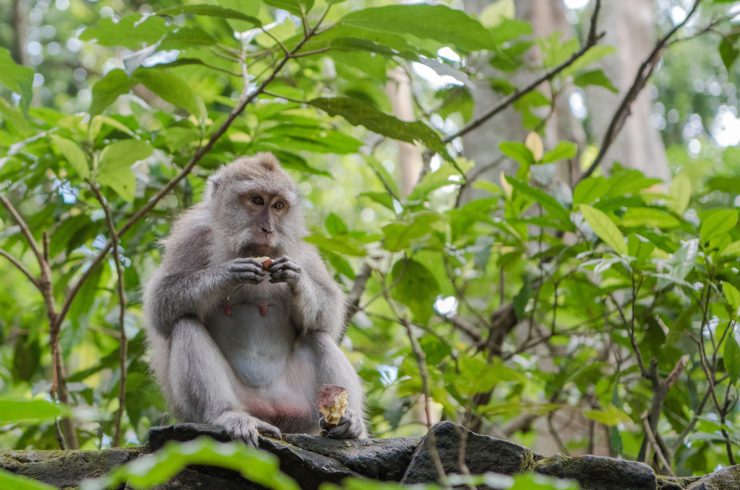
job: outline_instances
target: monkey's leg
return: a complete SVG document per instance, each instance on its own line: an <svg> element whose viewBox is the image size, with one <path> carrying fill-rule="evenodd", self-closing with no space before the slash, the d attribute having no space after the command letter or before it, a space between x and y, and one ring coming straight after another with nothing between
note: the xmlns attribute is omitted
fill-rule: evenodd
<svg viewBox="0 0 740 490"><path fill-rule="evenodd" d="M237 395L238 381L232 369L204 325L196 318L183 318L176 322L170 338L169 367L168 371L171 402L175 410L184 420L219 425L224 427L232 437L241 439L255 447L258 443L258 431L280 439L279 429L252 416L245 410Z"/></svg>
<svg viewBox="0 0 740 490"><path fill-rule="evenodd" d="M348 407L344 417L340 421L338 425L326 429L329 437L342 439L353 438L363 438L367 437L364 419L364 392L361 385L361 380L344 354L329 335L323 332L302 336L303 343L311 348L316 366L316 375L317 387L323 384L331 384L344 387L348 393Z"/></svg>

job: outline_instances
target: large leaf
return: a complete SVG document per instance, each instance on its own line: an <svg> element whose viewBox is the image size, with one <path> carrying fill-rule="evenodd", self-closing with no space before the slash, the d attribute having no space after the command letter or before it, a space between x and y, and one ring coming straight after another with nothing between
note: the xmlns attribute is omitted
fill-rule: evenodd
<svg viewBox="0 0 740 490"><path fill-rule="evenodd" d="M444 145L437 133L427 125L419 121L406 122L384 113L380 111L373 106L359 99L346 97L336 98L315 98L308 103L319 108L332 115L341 116L353 125L363 126L372 131L394 139L411 143L421 142L428 148L446 156Z"/></svg>
<svg viewBox="0 0 740 490"><path fill-rule="evenodd" d="M308 13L314 4L314 0L263 0L266 4L285 10L297 16L302 16Z"/></svg>
<svg viewBox="0 0 740 490"><path fill-rule="evenodd" d="M678 227L681 223L677 218L667 211L658 208L640 207L629 207L622 217L621 224L624 227L638 227L643 226L663 228L664 229Z"/></svg>
<svg viewBox="0 0 740 490"><path fill-rule="evenodd" d="M174 16L182 14L188 14L204 16L237 20L248 22L256 26L261 26L260 20L255 17L245 14L236 10L215 5L201 4L189 5L165 8L157 12L158 15Z"/></svg>
<svg viewBox="0 0 740 490"><path fill-rule="evenodd" d="M722 286L722 290L725 297L728 303L732 309L732 315L735 316L738 314L738 309L740 309L740 292L735 286L728 282L723 281Z"/></svg>
<svg viewBox="0 0 740 490"><path fill-rule="evenodd" d="M578 149L576 144L568 141L560 141L553 149L546 152L538 162L543 164L572 158L576 156Z"/></svg>
<svg viewBox="0 0 740 490"><path fill-rule="evenodd" d="M31 101L34 72L31 68L16 64L12 58L9 50L5 48L0 47L0 83L12 91L20 95L22 106L27 109Z"/></svg>
<svg viewBox="0 0 740 490"><path fill-rule="evenodd" d="M147 158L153 151L152 147L144 141L130 139L115 142L105 148L101 153L97 176L97 182L110 187L127 201L132 201L135 194L135 175L130 166L137 161Z"/></svg>
<svg viewBox="0 0 740 490"><path fill-rule="evenodd" d="M433 305L441 289L433 273L422 264L412 259L401 259L394 264L391 273L391 283L395 285L391 290L391 295L394 299L407 306L412 312L416 320L421 323L427 323L433 313Z"/></svg>
<svg viewBox="0 0 740 490"><path fill-rule="evenodd" d="M198 95L191 89L190 85L181 78L168 70L156 68L143 68L138 70L134 74L134 79L144 85L166 101L176 106L186 110L190 113L199 118L205 117L205 109L202 101Z"/></svg>
<svg viewBox="0 0 740 490"><path fill-rule="evenodd" d="M16 490L54 490L58 487L53 487L41 482L5 471L0 469L0 488Z"/></svg>
<svg viewBox="0 0 740 490"><path fill-rule="evenodd" d="M55 148L59 151L72 166L82 179L89 177L89 165L87 157L82 149L73 141L57 135L51 135L51 139Z"/></svg>
<svg viewBox="0 0 740 490"><path fill-rule="evenodd" d="M603 87L612 92L617 94L618 90L613 84L611 80L607 76L602 69L598 69L594 70L588 71L579 74L574 77L574 83L580 87L585 87L590 85Z"/></svg>
<svg viewBox="0 0 740 490"><path fill-rule="evenodd" d="M706 243L716 237L728 232L734 228L738 220L738 210L722 209L724 210L716 210L709 213L703 219L700 230L700 236L702 243Z"/></svg>
<svg viewBox="0 0 740 490"><path fill-rule="evenodd" d="M149 488L165 483L189 465L202 465L219 467L234 470L246 479L267 488L278 490L298 490L299 486L291 478L280 472L277 458L272 454L234 442L220 443L206 437L202 437L185 443L169 443L160 451L140 457L126 465L117 467L105 476L92 480L84 480L81 490L101 490L111 488L117 488L124 483L135 488Z"/></svg>
<svg viewBox="0 0 740 490"><path fill-rule="evenodd" d="M519 163L523 166L533 165L536 162L534 156L529 148L524 143L516 141L504 141L499 144L499 150L505 155L511 158Z"/></svg>
<svg viewBox="0 0 740 490"><path fill-rule="evenodd" d="M94 84L92 90L92 100L89 113L93 116L100 114L120 96L128 92L134 83L124 71L120 69L114 69L109 72L101 79Z"/></svg>
<svg viewBox="0 0 740 490"><path fill-rule="evenodd" d="M133 49L140 48L144 45L154 44L168 32L164 19L154 16L145 17L140 14L131 14L122 18L117 22L110 18L101 19L94 25L86 28L80 35L80 39L85 40L96 39L99 44L106 46L121 46Z"/></svg>
<svg viewBox="0 0 740 490"><path fill-rule="evenodd" d="M533 199L541 205L547 211L557 219L564 222L569 222L570 218L570 212L554 198L545 192L529 185L510 176L506 176L506 179L513 189Z"/></svg>
<svg viewBox="0 0 740 490"><path fill-rule="evenodd" d="M671 198L667 205L678 214L683 214L687 208L691 198L692 190L691 180L686 173L680 173L672 181L669 194Z"/></svg>
<svg viewBox="0 0 740 490"><path fill-rule="evenodd" d="M0 423L27 421L51 421L60 416L64 415L69 412L64 406L56 404L50 401L39 399L31 400L27 400L0 398Z"/></svg>
<svg viewBox="0 0 740 490"><path fill-rule="evenodd" d="M616 225L609 216L597 209L583 203L580 207L582 214L597 236L610 246L617 252L625 256L628 252L627 244L624 237Z"/></svg>
<svg viewBox="0 0 740 490"><path fill-rule="evenodd" d="M409 34L421 39L430 39L462 51L467 52L494 48L494 43L491 33L478 22L461 10L452 9L443 5L410 4L406 5L392 5L381 7L373 7L352 12L339 20L338 24L365 29L390 32L405 35Z"/></svg>

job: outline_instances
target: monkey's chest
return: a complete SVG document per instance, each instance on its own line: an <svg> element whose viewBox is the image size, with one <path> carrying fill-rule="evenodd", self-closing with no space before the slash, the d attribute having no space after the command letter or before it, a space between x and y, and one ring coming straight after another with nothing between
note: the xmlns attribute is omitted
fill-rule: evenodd
<svg viewBox="0 0 740 490"><path fill-rule="evenodd" d="M296 337L294 329L290 323L286 308L278 305L263 304L259 301L254 302L231 304L229 314L218 310L207 322L209 331L237 376L246 384L253 387L260 387L269 385L283 373L293 349Z"/></svg>

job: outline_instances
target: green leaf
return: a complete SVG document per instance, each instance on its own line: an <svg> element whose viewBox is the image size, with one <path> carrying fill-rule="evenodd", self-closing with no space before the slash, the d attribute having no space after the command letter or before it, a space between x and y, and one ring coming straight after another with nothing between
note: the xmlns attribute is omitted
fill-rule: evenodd
<svg viewBox="0 0 740 490"><path fill-rule="evenodd" d="M394 299L408 307L412 312L416 321L426 324L433 314L433 305L440 292L440 288L436 278L432 272L422 264L412 259L404 259L396 262L391 271L391 283L395 285L391 290L391 295Z"/></svg>
<svg viewBox="0 0 740 490"><path fill-rule="evenodd" d="M613 405L608 405L606 408L598 410L595 409L591 410L584 410L583 415L588 419L593 420L607 426L614 426L623 423L629 423L631 420L628 414Z"/></svg>
<svg viewBox="0 0 740 490"><path fill-rule="evenodd" d="M675 212L681 216L687 208L691 198L692 190L691 180L686 173L680 173L672 181L669 194L671 198L667 205Z"/></svg>
<svg viewBox="0 0 740 490"><path fill-rule="evenodd" d="M0 488L16 490L54 490L58 487L53 487L39 481L28 478L0 469Z"/></svg>
<svg viewBox="0 0 740 490"><path fill-rule="evenodd" d="M62 154L65 158L72 166L82 179L88 178L90 173L88 160L84 151L73 141L57 135L51 135L52 142L57 151Z"/></svg>
<svg viewBox="0 0 740 490"><path fill-rule="evenodd" d="M137 70L133 76L136 81L144 85L166 101L176 106L186 110L199 119L203 119L206 113L202 100L191 88L190 85L181 78L168 70L155 68L143 68Z"/></svg>
<svg viewBox="0 0 740 490"><path fill-rule="evenodd" d="M722 290L725 297L728 303L733 309L733 316L737 314L740 307L740 292L735 286L728 282L722 281Z"/></svg>
<svg viewBox="0 0 740 490"><path fill-rule="evenodd" d="M707 243L713 238L723 234L733 229L738 221L738 210L723 209L713 211L707 214L703 220L700 229L700 236L702 243Z"/></svg>
<svg viewBox="0 0 740 490"><path fill-rule="evenodd" d="M125 94L130 90L134 83L124 71L120 69L114 69L109 72L101 79L94 84L92 88L92 100L89 112L93 116L100 114L116 100L121 95Z"/></svg>
<svg viewBox="0 0 740 490"><path fill-rule="evenodd" d="M135 488L148 488L165 483L189 465L201 465L221 467L238 472L245 479L271 489L280 490L300 490L296 482L280 471L277 457L270 453L234 442L220 443L206 437L202 437L183 443L169 443L161 450L155 453L142 456L127 464L116 468L103 477L84 481L81 490L103 490L109 488L117 488L124 483Z"/></svg>
<svg viewBox="0 0 740 490"><path fill-rule="evenodd" d="M405 35L411 35L421 39L430 39L464 52L493 49L495 45L491 33L477 21L461 10L453 9L443 5L410 4L406 5L392 5L381 7L373 7L352 12L338 21L339 25L349 26L364 29L389 32Z"/></svg>
<svg viewBox="0 0 740 490"><path fill-rule="evenodd" d="M16 64L11 55L8 49L0 47L0 83L6 87L11 91L20 95L22 107L26 110L29 106L31 101L34 72L32 68Z"/></svg>
<svg viewBox="0 0 740 490"><path fill-rule="evenodd" d="M111 188L127 201L131 202L134 198L136 185L135 175L130 166L140 160L147 158L153 151L152 147L144 141L130 139L115 142L104 148L100 156L97 177L98 182Z"/></svg>
<svg viewBox="0 0 740 490"><path fill-rule="evenodd" d="M655 245L645 238L638 235L630 234L628 237L628 253L631 257L635 257L639 261L648 259L655 248Z"/></svg>
<svg viewBox="0 0 740 490"><path fill-rule="evenodd" d="M728 35L723 37L719 45L719 52L723 63L728 72L731 72L732 66L740 53L740 49L738 46L738 40L740 40L740 34L735 34L733 35Z"/></svg>
<svg viewBox="0 0 740 490"><path fill-rule="evenodd" d="M123 17L117 22L110 18L103 18L94 25L86 28L80 35L80 39L85 40L97 39L98 44L105 46L121 46L136 50L144 45L154 44L166 34L168 30L163 19L155 16L144 16L140 14L132 14Z"/></svg>
<svg viewBox="0 0 740 490"><path fill-rule="evenodd" d="M610 186L604 177L590 177L579 182L573 191L573 202L574 206L578 204L592 204L605 195Z"/></svg>
<svg viewBox="0 0 740 490"><path fill-rule="evenodd" d="M621 225L624 227L639 227L643 226L652 227L656 227L665 229L678 227L681 223L677 218L668 212L658 208L638 207L629 207L621 219Z"/></svg>
<svg viewBox="0 0 740 490"><path fill-rule="evenodd" d="M598 237L610 246L618 253L624 255L628 254L628 249L624 237L616 225L608 215L597 209L585 204L581 204L580 209L584 217L595 233Z"/></svg>
<svg viewBox="0 0 740 490"><path fill-rule="evenodd" d="M245 21L256 26L262 26L261 21L255 17L243 13L236 10L215 5L198 4L193 5L179 6L166 8L158 11L156 15L165 16L174 16L184 14L188 14Z"/></svg>
<svg viewBox="0 0 740 490"><path fill-rule="evenodd" d="M263 0L267 4L287 11L292 14L300 17L308 13L313 6L315 0Z"/></svg>
<svg viewBox="0 0 740 490"><path fill-rule="evenodd" d="M353 125L359 125L377 133L398 140L413 143L420 141L428 148L446 156L447 152L438 134L432 129L420 121L408 122L403 121L379 111L373 106L359 99L346 97L336 98L315 98L308 103L334 116L341 116Z"/></svg>
<svg viewBox="0 0 740 490"><path fill-rule="evenodd" d="M670 276L676 280L681 281L685 279L688 274L692 271L695 266L696 259L698 252L698 239L692 239L681 243L680 247L676 250L670 263L671 267Z"/></svg>
<svg viewBox="0 0 740 490"><path fill-rule="evenodd" d="M327 217L325 220L325 228L330 235L334 236L338 235L342 235L348 233L349 229L345 222L336 214L332 212Z"/></svg>
<svg viewBox="0 0 740 490"><path fill-rule="evenodd" d="M560 141L552 150L545 152L539 163L543 164L558 161L575 157L578 150L577 144L567 141Z"/></svg>
<svg viewBox="0 0 740 490"><path fill-rule="evenodd" d="M603 71L602 69L595 69L597 70L586 71L575 76L573 82L578 86L583 88L590 85L603 87L616 94L619 90L614 86L612 82Z"/></svg>
<svg viewBox="0 0 740 490"><path fill-rule="evenodd" d="M740 377L740 346L738 343L734 333L734 326L730 326L731 330L728 334L726 340L723 354L724 356L724 362L725 368L733 384L737 382Z"/></svg>
<svg viewBox="0 0 740 490"><path fill-rule="evenodd" d="M535 160L532 152L528 149L524 143L515 141L504 141L499 144L499 149L504 155L508 156L522 165L526 167L534 164Z"/></svg>
<svg viewBox="0 0 740 490"><path fill-rule="evenodd" d="M50 401L40 399L28 400L0 398L0 423L27 421L50 421L68 413L68 411L64 406L56 404Z"/></svg>
<svg viewBox="0 0 740 490"><path fill-rule="evenodd" d="M531 186L510 176L505 176L508 183L517 191L533 199L541 205L544 209L548 211L557 219L561 221L570 223L570 212L552 196L541 190Z"/></svg>
<svg viewBox="0 0 740 490"><path fill-rule="evenodd" d="M159 47L162 50L181 49L185 49L193 47L208 46L216 44L217 40L210 34L199 27L195 27L185 26L172 33L167 35Z"/></svg>

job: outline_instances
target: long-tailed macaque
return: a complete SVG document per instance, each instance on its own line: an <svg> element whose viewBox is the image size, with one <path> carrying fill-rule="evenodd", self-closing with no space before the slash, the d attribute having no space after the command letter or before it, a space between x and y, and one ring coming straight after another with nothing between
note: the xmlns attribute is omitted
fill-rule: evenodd
<svg viewBox="0 0 740 490"><path fill-rule="evenodd" d="M178 219L165 241L163 261L146 286L144 298L152 367L173 412L179 420L222 425L234 437L256 446L258 432L280 438L280 431L318 433L321 427L317 398L322 383L346 387L350 406L338 425L324 429L329 437L342 438L367 437L363 417L363 392L360 379L336 343L343 327L345 305L344 296L313 247L304 242L305 228L295 185L272 154L263 153L250 158L241 158L219 169L209 180L204 199ZM259 256L272 257L273 263L264 269Z"/></svg>

